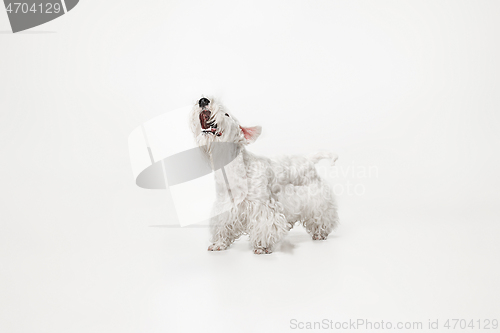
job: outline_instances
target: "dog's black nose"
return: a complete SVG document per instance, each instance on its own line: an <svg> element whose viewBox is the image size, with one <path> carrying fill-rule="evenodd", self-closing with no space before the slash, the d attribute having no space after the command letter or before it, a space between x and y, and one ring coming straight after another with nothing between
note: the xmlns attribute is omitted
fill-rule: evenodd
<svg viewBox="0 0 500 333"><path fill-rule="evenodd" d="M208 105L209 103L210 105L210 100L209 100L206 98L201 98L199 101L199 106L202 108Z"/></svg>

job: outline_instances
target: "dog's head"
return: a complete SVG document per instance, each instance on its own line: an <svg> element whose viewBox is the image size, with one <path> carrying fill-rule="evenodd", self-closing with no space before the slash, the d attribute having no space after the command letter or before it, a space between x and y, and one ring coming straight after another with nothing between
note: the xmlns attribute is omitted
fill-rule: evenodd
<svg viewBox="0 0 500 333"><path fill-rule="evenodd" d="M198 145L203 146L210 147L212 142L231 142L240 145L245 145L253 142L258 138L261 133L261 126L249 127L244 127L240 125L237 119L232 116L215 98L211 98L202 97L193 107L190 120L190 124Z"/></svg>

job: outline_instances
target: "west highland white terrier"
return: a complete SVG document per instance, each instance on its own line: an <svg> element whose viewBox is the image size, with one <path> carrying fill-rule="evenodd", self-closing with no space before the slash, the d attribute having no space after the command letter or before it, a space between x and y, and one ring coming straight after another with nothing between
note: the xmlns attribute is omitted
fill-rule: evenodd
<svg viewBox="0 0 500 333"><path fill-rule="evenodd" d="M329 152L319 152L308 157L298 156L287 156L274 159L255 155L246 150L246 146L256 140L261 133L261 126L243 127L234 116L215 99L202 97L193 107L190 117L190 125L198 145L205 153L215 171L217 197L214 207L214 213L210 223L212 238L208 251L218 251L226 249L243 234L248 234L255 254L269 254L296 223L301 223L314 240L325 240L339 222L337 206L330 186L318 174L314 164L323 159L329 159L333 165L337 159L337 155Z"/></svg>

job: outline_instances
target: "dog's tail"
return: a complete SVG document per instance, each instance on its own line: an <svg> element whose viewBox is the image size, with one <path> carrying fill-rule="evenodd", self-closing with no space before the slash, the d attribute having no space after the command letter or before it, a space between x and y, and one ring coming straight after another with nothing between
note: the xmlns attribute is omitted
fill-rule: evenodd
<svg viewBox="0 0 500 333"><path fill-rule="evenodd" d="M331 163L332 167L333 166L338 158L338 155L334 153L330 152L318 152L313 154L308 157L314 164L318 163L319 161L325 159L329 159Z"/></svg>

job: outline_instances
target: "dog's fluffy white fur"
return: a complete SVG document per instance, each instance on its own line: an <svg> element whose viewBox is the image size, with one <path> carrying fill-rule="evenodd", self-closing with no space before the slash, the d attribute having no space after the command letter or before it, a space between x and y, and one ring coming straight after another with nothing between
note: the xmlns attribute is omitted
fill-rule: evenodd
<svg viewBox="0 0 500 333"><path fill-rule="evenodd" d="M210 222L212 237L208 251L218 251L227 249L241 235L248 234L255 254L270 253L296 223L302 223L313 240L325 240L338 223L337 206L331 189L325 181L319 177L314 164L323 159L329 159L333 165L338 157L332 153L317 153L308 157L296 156L289 156L273 159L255 155L246 150L246 145L255 141L261 133L261 127L244 127L213 97L202 97L193 107L190 117L190 125L198 145L206 154L208 158L213 158L214 150L218 143L232 143L223 147L227 150L232 150L236 158L223 168L219 168L215 173L217 197L214 207L214 216Z"/></svg>

